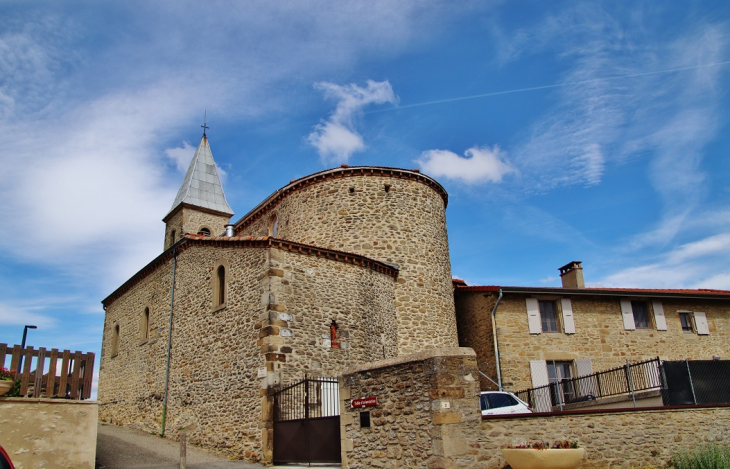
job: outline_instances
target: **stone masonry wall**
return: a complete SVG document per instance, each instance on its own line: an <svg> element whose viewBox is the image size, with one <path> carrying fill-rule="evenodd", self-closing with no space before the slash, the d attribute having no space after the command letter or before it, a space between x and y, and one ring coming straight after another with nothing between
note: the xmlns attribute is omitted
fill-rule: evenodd
<svg viewBox="0 0 730 469"><path fill-rule="evenodd" d="M398 266L399 273L394 302L398 316L398 352L404 354L440 347L456 346L458 341L454 316L453 296L445 215L445 202L440 193L420 180L392 176L343 173L337 177L322 177L312 184L293 190L271 207L265 206L237 223L237 235L267 236L270 217L276 215L278 222L277 237L317 246L359 254Z"/></svg>
<svg viewBox="0 0 730 469"><path fill-rule="evenodd" d="M392 304L394 279L390 276L348 264L319 257L272 249L269 253L269 263L266 275L267 288L270 293L271 309L264 314L257 325L263 353L281 353L282 386L304 379L304 375L336 377L348 366L395 356L397 347L395 311ZM330 325L334 319L337 325L335 348L332 347Z"/></svg>
<svg viewBox="0 0 730 469"><path fill-rule="evenodd" d="M504 387L513 391L532 387L529 360L575 360L579 358L590 358L594 372L624 365L626 360L633 362L659 357L664 360L709 360L715 355L725 358L730 357L730 302L714 300L661 299L667 323L667 331L658 331L654 325L648 329L625 330L622 319L619 298L572 296L571 300L576 334L552 333L530 334L528 328L525 295L506 294L496 314L501 369ZM491 330L491 317L489 313L496 297L485 297L482 292L457 293L457 304L462 309L458 314L461 322L478 316L479 327L471 330L469 340L460 344L475 347L480 361L494 362L493 346L483 347L475 342L489 340L484 330ZM709 327L709 335L682 332L677 311L705 311Z"/></svg>
<svg viewBox="0 0 730 469"><path fill-rule="evenodd" d="M261 382L256 371L265 362L256 344L258 332L254 326L265 307L261 305L262 290L259 279L264 269L266 249L215 248L211 246L195 246L178 254L177 265L166 435L176 439L180 430L185 430L191 443L208 447L238 457L254 460L261 458ZM127 293L107 307L99 386L100 420L120 425L127 425L147 431L159 432L162 416L172 265L172 259L138 283ZM215 268L222 259L228 266L228 299L225 307L213 310L211 280ZM140 339L139 319L145 307L150 307L151 338L146 343ZM112 330L115 323L120 325L119 355L110 357Z"/></svg>
<svg viewBox="0 0 730 469"><path fill-rule="evenodd" d="M477 294L463 294L455 295L455 306L460 346L472 348L477 353L479 370L497 383L497 373L493 343L493 335L491 313L497 298L493 296L485 297L483 293ZM480 389L484 391L491 390L497 390L498 387L479 373Z"/></svg>
<svg viewBox="0 0 730 469"><path fill-rule="evenodd" d="M341 414L343 468L362 468L366 467L397 468L401 467L491 469L503 468L506 464L500 450L507 445L535 441L575 440L587 450L582 468L632 468L663 467L674 451L695 448L706 442L727 442L730 437L730 407L646 410L634 409L596 413L543 416L537 414L518 417L481 418L474 375L475 357L466 349L450 349L387 360L348 370L341 380ZM354 410L350 404L353 398L377 396L377 406ZM371 412L371 428L360 428L360 412Z"/></svg>
<svg viewBox="0 0 730 469"><path fill-rule="evenodd" d="M271 396L282 385L302 378L306 374L337 376L345 367L396 354L395 315L393 309L393 278L360 265L284 250L241 245L213 240L190 241L193 245L178 253L166 435L176 439L181 429L187 432L189 441L240 458L257 461L271 460ZM107 306L99 388L100 420L159 433L162 414L172 263L169 259ZM214 278L219 264L226 268L226 302L220 306L213 306ZM143 341L140 326L145 307L150 309L150 339ZM332 318L338 323L339 350L328 347ZM115 325L120 325L119 354L111 357L111 342Z"/></svg>
<svg viewBox="0 0 730 469"><path fill-rule="evenodd" d="M420 467L438 468L451 467L462 461L461 454L469 453L466 443L470 431L478 430L480 418L475 355L473 350L452 348L420 353L372 363L346 371L341 379L341 405L342 467L351 469L377 467L385 468ZM377 406L354 410L351 405L352 398L377 397ZM360 412L369 412L371 420L370 427L360 428Z"/></svg>

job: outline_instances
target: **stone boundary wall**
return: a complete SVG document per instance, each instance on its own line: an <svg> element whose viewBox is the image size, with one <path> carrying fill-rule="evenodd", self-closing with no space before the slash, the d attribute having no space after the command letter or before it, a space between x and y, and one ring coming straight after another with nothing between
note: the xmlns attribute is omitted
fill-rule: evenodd
<svg viewBox="0 0 730 469"><path fill-rule="evenodd" d="M676 450L694 448L706 442L726 442L730 436L730 406L662 409L625 409L581 414L573 413L563 415L481 418L478 402L478 386L475 354L470 348L439 350L386 360L347 370L341 380L341 427L343 468L363 468L370 467L393 468L402 467L495 469L505 467L506 463L500 451L504 446L529 441L577 440L587 453L582 468L633 467L637 468L662 467ZM360 397L377 397L377 406L353 410L351 400ZM360 412L370 412L370 428L361 428Z"/></svg>
<svg viewBox="0 0 730 469"><path fill-rule="evenodd" d="M448 348L419 353L371 363L346 370L340 382L342 467L351 469L377 467L385 468L420 467L438 468L447 467L462 467L473 458L466 443L470 435L478 435L481 418L479 410L476 354L469 348ZM377 396L377 406L360 409L352 409L351 399ZM370 427L361 428L361 412L370 412Z"/></svg>
<svg viewBox="0 0 730 469"><path fill-rule="evenodd" d="M94 469L95 465L97 430L98 407L96 402L59 399L17 398L0 398L0 442L16 468L75 469Z"/></svg>

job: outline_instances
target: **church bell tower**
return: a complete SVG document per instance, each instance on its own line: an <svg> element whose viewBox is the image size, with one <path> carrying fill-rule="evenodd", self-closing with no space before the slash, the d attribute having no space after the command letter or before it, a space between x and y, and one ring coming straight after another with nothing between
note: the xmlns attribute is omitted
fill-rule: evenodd
<svg viewBox="0 0 730 469"><path fill-rule="evenodd" d="M187 233L194 233L209 236L222 236L225 232L225 227L234 213L227 203L215 163L205 131L207 127L203 125L204 130L203 135L170 211L163 219L166 225L164 245L165 251L178 241Z"/></svg>

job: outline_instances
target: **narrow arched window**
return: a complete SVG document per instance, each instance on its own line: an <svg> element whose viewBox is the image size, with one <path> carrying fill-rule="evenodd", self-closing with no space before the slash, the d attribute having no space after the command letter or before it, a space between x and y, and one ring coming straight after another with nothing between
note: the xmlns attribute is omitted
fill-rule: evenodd
<svg viewBox="0 0 730 469"><path fill-rule="evenodd" d="M273 214L269 220L269 236L276 237L278 234L278 219L276 214Z"/></svg>
<svg viewBox="0 0 730 469"><path fill-rule="evenodd" d="M146 307L142 315L140 328L141 340L145 341L149 340L149 330L150 312L148 307Z"/></svg>
<svg viewBox="0 0 730 469"><path fill-rule="evenodd" d="M334 318L331 322L330 327L330 344L331 348L335 348L339 349L340 347L338 333L338 329L339 327Z"/></svg>
<svg viewBox="0 0 730 469"><path fill-rule="evenodd" d="M170 243L171 245L175 243L176 241L176 231L172 229Z"/></svg>
<svg viewBox="0 0 730 469"><path fill-rule="evenodd" d="M120 328L118 324L114 325L112 340L112 345L111 356L115 356L118 355L119 347L119 342Z"/></svg>
<svg viewBox="0 0 730 469"><path fill-rule="evenodd" d="M226 294L225 296L226 288L226 280L225 267L221 265L218 268L216 273L217 281L216 301L215 304L217 306L224 304L226 299Z"/></svg>
<svg viewBox="0 0 730 469"><path fill-rule="evenodd" d="M203 235L204 236L209 237L211 236L211 232L209 228L205 227L202 227L198 232L199 235Z"/></svg>

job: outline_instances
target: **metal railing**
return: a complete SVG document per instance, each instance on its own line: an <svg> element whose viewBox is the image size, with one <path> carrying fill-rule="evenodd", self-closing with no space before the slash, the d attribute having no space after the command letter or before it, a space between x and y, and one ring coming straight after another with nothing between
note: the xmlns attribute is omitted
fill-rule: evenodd
<svg viewBox="0 0 730 469"><path fill-rule="evenodd" d="M521 399L529 404L535 412L549 412L562 411L566 405L620 395L627 395L636 400L636 392L662 389L661 361L658 357L651 360L630 364L619 367L580 377L560 380L544 386L527 389L514 393Z"/></svg>

